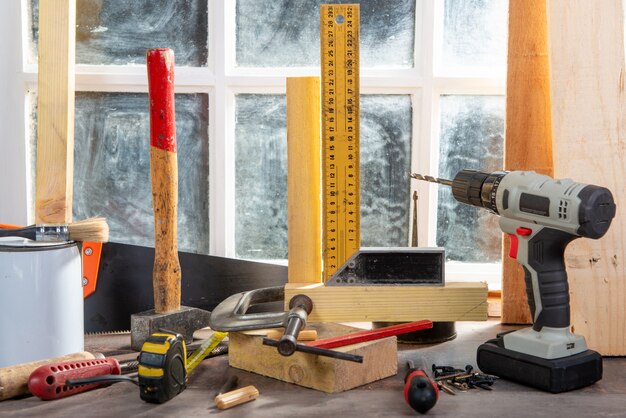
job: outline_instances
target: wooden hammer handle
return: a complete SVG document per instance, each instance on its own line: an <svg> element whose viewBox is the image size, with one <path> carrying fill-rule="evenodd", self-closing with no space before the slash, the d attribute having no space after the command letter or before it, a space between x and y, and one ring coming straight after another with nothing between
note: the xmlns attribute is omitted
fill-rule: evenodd
<svg viewBox="0 0 626 418"><path fill-rule="evenodd" d="M181 271L178 257L177 232L178 178L177 162L174 95L174 55L171 49L149 49L146 54L148 77L150 116L150 169L153 203L155 238L155 256L153 274L153 284L155 308L156 313L163 313L180 309L181 295Z"/></svg>

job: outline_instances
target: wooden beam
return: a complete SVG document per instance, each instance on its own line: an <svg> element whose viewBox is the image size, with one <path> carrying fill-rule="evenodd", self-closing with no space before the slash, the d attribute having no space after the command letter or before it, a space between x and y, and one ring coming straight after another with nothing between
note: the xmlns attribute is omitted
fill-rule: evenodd
<svg viewBox="0 0 626 418"><path fill-rule="evenodd" d="M393 322L408 322L423 319L434 321L481 321L487 319L487 283L448 283L444 286L326 286L319 284L296 284L288 283L285 288L285 302L298 294L305 294L313 300L314 308L309 317L311 322L355 322L370 321Z"/></svg>
<svg viewBox="0 0 626 418"><path fill-rule="evenodd" d="M584 0L549 0L548 5L552 104L554 173L557 178L568 177L580 182L604 186L611 190L617 204L617 213L607 234L599 240L579 239L568 246L565 255L571 298L571 321L574 332L585 336L589 346L604 355L626 355L626 329L624 325L626 318L626 251L624 238L626 231L626 119L624 32L624 18L621 0L588 1Z"/></svg>
<svg viewBox="0 0 626 418"><path fill-rule="evenodd" d="M506 109L506 126L504 164L505 170L531 170L548 175L553 174L548 50L546 0L509 0L509 28ZM516 260L508 257L509 249L508 237L504 237L503 248L502 323L525 324L532 322L526 294L523 270Z"/></svg>
<svg viewBox="0 0 626 418"><path fill-rule="evenodd" d="M76 13L75 8L75 0L40 0L39 5L38 120L35 221L39 223L65 223L72 221L73 166L74 150L74 81Z"/></svg>
<svg viewBox="0 0 626 418"><path fill-rule="evenodd" d="M298 78L287 78L287 130L288 156L288 281L298 283L322 283L322 257L321 168L321 126L320 77L300 77Z"/></svg>

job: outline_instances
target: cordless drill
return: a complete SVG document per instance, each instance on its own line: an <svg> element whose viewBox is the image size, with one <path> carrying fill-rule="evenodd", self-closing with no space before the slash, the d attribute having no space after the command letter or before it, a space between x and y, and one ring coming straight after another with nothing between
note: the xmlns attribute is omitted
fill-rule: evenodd
<svg viewBox="0 0 626 418"><path fill-rule="evenodd" d="M598 239L606 233L617 210L611 192L603 187L578 183L569 179L559 180L530 171L499 171L488 173L472 170L461 170L452 181L413 173L413 178L451 186L454 198L461 202L486 209L500 216L500 228L510 236L510 257L515 258L524 270L527 297L533 320L533 327L501 334L481 345L477 353L477 364L482 371L555 393L576 389L592 384L602 378L602 358L599 353L588 349L584 337L570 332L570 311L568 286L564 260L564 248L573 240L580 237Z"/></svg>

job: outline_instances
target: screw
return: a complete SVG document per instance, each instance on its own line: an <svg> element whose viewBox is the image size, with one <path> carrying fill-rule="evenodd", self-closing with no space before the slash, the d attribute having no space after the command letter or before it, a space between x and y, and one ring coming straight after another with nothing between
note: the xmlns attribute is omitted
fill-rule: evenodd
<svg viewBox="0 0 626 418"><path fill-rule="evenodd" d="M89 282L87 278L85 277L83 277L82 280L82 286L86 286Z"/></svg>
<svg viewBox="0 0 626 418"><path fill-rule="evenodd" d="M86 247L84 251L85 255L89 256L92 255L93 251L91 247Z"/></svg>

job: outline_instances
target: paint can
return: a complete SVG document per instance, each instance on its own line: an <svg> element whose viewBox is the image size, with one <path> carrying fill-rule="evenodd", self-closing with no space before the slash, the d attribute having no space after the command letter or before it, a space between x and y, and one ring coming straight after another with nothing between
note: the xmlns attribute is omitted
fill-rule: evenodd
<svg viewBox="0 0 626 418"><path fill-rule="evenodd" d="M78 352L84 351L82 269L80 251L76 242L36 242L22 239L2 238L0 245L0 367Z"/></svg>

